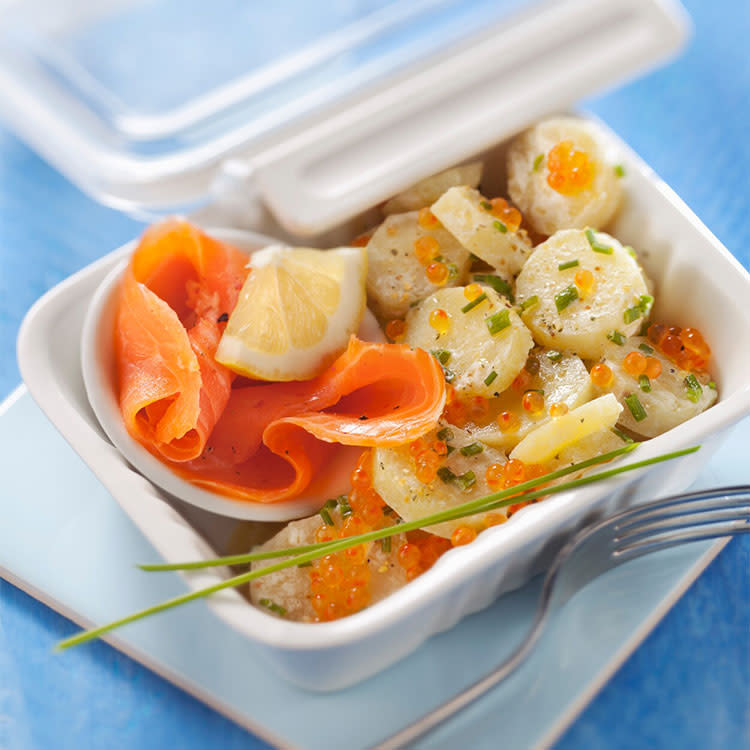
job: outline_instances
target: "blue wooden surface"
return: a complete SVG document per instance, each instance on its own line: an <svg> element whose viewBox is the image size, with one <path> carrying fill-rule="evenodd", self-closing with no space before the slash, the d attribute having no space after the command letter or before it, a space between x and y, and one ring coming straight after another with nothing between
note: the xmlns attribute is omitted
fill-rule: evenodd
<svg viewBox="0 0 750 750"><path fill-rule="evenodd" d="M557 744L558 750L585 748L709 748L750 747L750 538L734 540L639 648ZM63 660L50 658L50 645L74 629L67 620L0 580L0 707L0 736L12 748L260 748L266 745L102 643L72 652ZM747 268L750 264L750 226L747 218L750 118L747 40L750 35L750 2L689 0L686 4L696 24L696 34L684 57L668 67L587 105L625 138L685 200ZM7 394L19 380L13 345L23 313L39 295L73 271L134 235L137 224L88 200L4 130L0 129L0 394ZM21 436L33 451L33 436Z"/></svg>

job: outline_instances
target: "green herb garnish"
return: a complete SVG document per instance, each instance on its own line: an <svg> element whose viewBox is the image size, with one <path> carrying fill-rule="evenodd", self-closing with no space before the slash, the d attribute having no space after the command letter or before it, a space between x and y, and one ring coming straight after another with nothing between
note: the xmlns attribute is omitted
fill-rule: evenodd
<svg viewBox="0 0 750 750"><path fill-rule="evenodd" d="M508 229L506 225L502 222L496 219L493 223L494 228L496 229L502 233L507 233Z"/></svg>
<svg viewBox="0 0 750 750"><path fill-rule="evenodd" d="M642 421L647 417L647 413L645 409L638 398L636 394L631 394L625 397L625 402L629 409L634 419L638 422Z"/></svg>
<svg viewBox="0 0 750 750"><path fill-rule="evenodd" d="M552 362L557 363L561 361L563 357L562 352L555 350L548 350L546 353L547 358Z"/></svg>
<svg viewBox="0 0 750 750"><path fill-rule="evenodd" d="M644 342L640 344L639 345L639 349L648 354L652 354L654 353L654 349L650 346Z"/></svg>
<svg viewBox="0 0 750 750"><path fill-rule="evenodd" d="M329 526L335 526L334 522L329 512L338 505L337 499L332 499L327 501L320 510L319 513L325 524Z"/></svg>
<svg viewBox="0 0 750 750"><path fill-rule="evenodd" d="M614 343L622 347L625 344L626 338L622 333L617 330L613 330L611 333L607 334L607 338Z"/></svg>
<svg viewBox="0 0 750 750"><path fill-rule="evenodd" d="M392 547L392 538L389 536L380 540L381 549L384 554L390 554Z"/></svg>
<svg viewBox="0 0 750 750"><path fill-rule="evenodd" d="M575 267L579 266L579 260L575 259L558 265L558 270L561 271L569 269Z"/></svg>
<svg viewBox="0 0 750 750"><path fill-rule="evenodd" d="M464 446L460 449L460 453L464 456L472 456L481 453L484 449L483 444L475 442Z"/></svg>
<svg viewBox="0 0 750 750"><path fill-rule="evenodd" d="M622 164L618 164L614 166L614 172L617 177L624 177L626 173L625 170L624 166Z"/></svg>
<svg viewBox="0 0 750 750"><path fill-rule="evenodd" d="M484 380L484 384L488 386L492 384L497 377L497 372L493 370L492 370Z"/></svg>
<svg viewBox="0 0 750 750"><path fill-rule="evenodd" d="M445 466L441 466L437 471L437 475L441 480L442 482L447 483L453 481L456 477L455 473L449 468Z"/></svg>
<svg viewBox="0 0 750 750"><path fill-rule="evenodd" d="M574 285L570 285L556 295L555 296L555 304L558 312L562 312L566 308L573 302L579 298L578 288Z"/></svg>
<svg viewBox="0 0 750 750"><path fill-rule="evenodd" d="M624 442L629 444L635 442L632 438L622 431L615 427L611 427L611 431L616 435Z"/></svg>
<svg viewBox="0 0 750 750"><path fill-rule="evenodd" d="M623 473L694 453L698 450L698 446L613 468L552 486L536 489L540 485L585 468L608 461L631 451L638 443L631 443L618 449L483 497L474 499L455 507L420 519L342 539L284 549L199 561L161 565L141 565L141 569L149 571L199 569L221 565L244 564L258 560L285 557L290 558L224 580L205 588L183 594L110 623L81 632L58 643L56 650L60 651L92 640L125 625L146 617L207 596L224 589L238 587L271 573L298 565L355 546L446 521L454 520L518 503L518 493L523 492L525 501L556 494L607 479Z"/></svg>
<svg viewBox="0 0 750 750"><path fill-rule="evenodd" d="M533 164L533 172L537 172L541 166L544 159L544 155L545 154L541 153L535 157Z"/></svg>
<svg viewBox="0 0 750 750"><path fill-rule="evenodd" d="M526 312L531 309L535 308L539 303L539 299L537 295L532 295L525 300L520 303L520 308L522 313Z"/></svg>
<svg viewBox="0 0 750 750"><path fill-rule="evenodd" d="M451 357L451 352L447 350L442 349L438 350L432 350L431 353L440 363L442 365L446 365L450 361Z"/></svg>
<svg viewBox="0 0 750 750"><path fill-rule="evenodd" d="M691 373L683 380L687 389L687 397L691 402L696 403L700 400L703 392L700 384L695 375Z"/></svg>
<svg viewBox="0 0 750 750"><path fill-rule="evenodd" d="M487 299L487 295L483 292L478 296L474 299L469 302L461 308L461 313L466 313L473 309Z"/></svg>
<svg viewBox="0 0 750 750"><path fill-rule="evenodd" d="M445 427L437 432L437 438L442 441L446 441L451 440L454 436L452 429L448 427Z"/></svg>
<svg viewBox="0 0 750 750"><path fill-rule="evenodd" d="M475 475L473 471L468 471L460 475L455 478L456 483L465 491L467 491L476 484L476 479Z"/></svg>
<svg viewBox="0 0 750 750"><path fill-rule="evenodd" d="M510 326L509 309L504 309L499 312L485 319L486 324L491 335L495 335Z"/></svg>
<svg viewBox="0 0 750 750"><path fill-rule="evenodd" d="M481 201L480 205L483 209L487 211L491 211L493 207L491 203L489 201L483 200L485 201Z"/></svg>
<svg viewBox="0 0 750 750"><path fill-rule="evenodd" d="M509 299L511 303L515 302L514 297L510 283L498 276L490 274L474 274L473 278L475 282L486 284L492 287L495 291Z"/></svg>
<svg viewBox="0 0 750 750"><path fill-rule="evenodd" d="M624 311L623 318L626 325L631 323L640 318L642 314L642 310L639 304Z"/></svg>
<svg viewBox="0 0 750 750"><path fill-rule="evenodd" d="M280 605L267 598L259 598L259 604L264 607L268 609L278 615L283 617L287 615L287 610Z"/></svg>
<svg viewBox="0 0 750 750"><path fill-rule="evenodd" d="M638 380L640 389L644 392L649 393L652 389L650 380L648 376L644 374L640 374Z"/></svg>
<svg viewBox="0 0 750 750"><path fill-rule="evenodd" d="M592 229L588 228L585 232L585 234L593 251L604 254L613 254L614 250L612 246L608 246L598 241Z"/></svg>
<svg viewBox="0 0 750 750"><path fill-rule="evenodd" d="M715 381L712 380L707 383L707 386L711 389L715 391L717 390L717 386L715 382Z"/></svg>
<svg viewBox="0 0 750 750"><path fill-rule="evenodd" d="M339 511L343 519L353 514L353 510L350 505L347 495L341 495L338 499Z"/></svg>

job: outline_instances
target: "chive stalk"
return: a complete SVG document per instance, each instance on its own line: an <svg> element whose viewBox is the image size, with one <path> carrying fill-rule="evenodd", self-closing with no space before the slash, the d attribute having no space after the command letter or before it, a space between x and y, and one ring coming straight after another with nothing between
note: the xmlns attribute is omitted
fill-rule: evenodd
<svg viewBox="0 0 750 750"><path fill-rule="evenodd" d="M503 309L497 313L486 318L486 324L491 335L495 335L510 326L509 309Z"/></svg>
<svg viewBox="0 0 750 750"><path fill-rule="evenodd" d="M575 259L570 261L565 262L558 265L558 270L561 271L569 269L575 267L579 266L579 260Z"/></svg>
<svg viewBox="0 0 750 750"><path fill-rule="evenodd" d="M514 297L510 283L498 276L493 274L474 274L473 279L475 282L488 285L501 295L509 299L511 303L515 302Z"/></svg>
<svg viewBox="0 0 750 750"><path fill-rule="evenodd" d="M579 298L578 288L574 285L570 285L557 294L554 298L557 311L561 312L573 302Z"/></svg>
<svg viewBox="0 0 750 750"><path fill-rule="evenodd" d="M598 240L592 228L586 229L585 234L592 250L599 253L611 255L614 251L613 246L608 246L598 241Z"/></svg>
<svg viewBox="0 0 750 750"><path fill-rule="evenodd" d="M461 313L467 313L476 307L484 301L487 300L487 295L483 292L478 296L474 299L469 302L461 308Z"/></svg>

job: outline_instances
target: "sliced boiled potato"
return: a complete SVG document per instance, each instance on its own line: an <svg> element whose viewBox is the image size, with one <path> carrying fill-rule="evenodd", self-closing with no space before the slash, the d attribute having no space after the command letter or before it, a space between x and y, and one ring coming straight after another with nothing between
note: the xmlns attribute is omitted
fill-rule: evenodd
<svg viewBox="0 0 750 750"><path fill-rule="evenodd" d="M480 184L483 168L483 164L480 160L463 165L453 167L424 179L387 201L383 207L384 214L388 215L416 210L430 205L440 197L445 191L454 186L463 185L475 188Z"/></svg>
<svg viewBox="0 0 750 750"><path fill-rule="evenodd" d="M559 231L535 249L516 280L516 299L525 310L521 315L538 343L551 348L568 350L585 359L596 359L602 354L611 339L630 336L638 330L649 314L652 299L638 263L618 241L609 235L588 229ZM594 285L588 289L579 279L579 273L587 271L592 275Z"/></svg>
<svg viewBox="0 0 750 750"><path fill-rule="evenodd" d="M578 441L567 446L557 453L544 467L549 471L553 471L573 465L589 459L621 448L631 441L623 434L618 435L612 428L603 427ZM604 469L604 464L579 471L565 476L553 481L554 484L564 483L587 473Z"/></svg>
<svg viewBox="0 0 750 750"><path fill-rule="evenodd" d="M282 611L285 619L309 622L317 619L311 603L309 567L295 566L260 577L249 584L251 602L265 611L280 616ZM368 567L370 571L370 604L384 598L406 584L406 572L397 559L397 550L405 541L405 535L399 534L392 537L390 551L385 551L378 542L368 545ZM254 548L253 552L270 551L315 543L316 530L324 523L320 515L310 517L290 522L266 543ZM286 558L252 562L251 568L255 570ZM329 514L338 526L341 522L341 517L337 509L331 509Z"/></svg>
<svg viewBox="0 0 750 750"><path fill-rule="evenodd" d="M618 209L622 198L622 188L611 147L597 125L577 118L564 117L549 119L534 126L520 135L512 142L507 155L508 190L511 198L539 233L550 235L562 229L605 226ZM574 194L563 194L549 185L549 153L560 143L569 143L573 150L584 153L591 170L591 181Z"/></svg>
<svg viewBox="0 0 750 750"><path fill-rule="evenodd" d="M512 231L501 221L483 206L489 203L477 190L464 186L448 189L431 207L432 212L466 249L493 267L507 279L518 273L533 248L524 230Z"/></svg>
<svg viewBox="0 0 750 750"><path fill-rule="evenodd" d="M654 437L701 413L715 402L718 395L716 390L707 384L712 381L706 373L694 374L695 381L690 389L689 372L683 370L649 344L648 340L642 337L632 337L622 346L611 344L604 350L603 361L612 371L614 377L610 389L624 407L619 420L619 425L643 437ZM662 365L661 375L643 384L651 391L644 391L637 377L628 373L623 366L624 358L632 352L639 352L645 356L657 359ZM635 414L642 415L633 398L642 406L645 416L638 421L628 404L628 399L635 409Z"/></svg>
<svg viewBox="0 0 750 750"><path fill-rule="evenodd" d="M503 464L507 460L503 453L481 443L465 431L455 426L441 423L436 430L425 436L428 445L437 439L438 433L452 449L441 468L449 470L451 474L446 473L427 484L421 482L416 475L416 464L408 446L376 449L373 464L373 486L387 504L392 508L406 521L413 521L438 512L444 511L488 494L492 491L486 481L485 473L490 464ZM484 513L428 527L428 531L447 538L458 525L470 525L478 529L483 528ZM505 509L499 509L496 513L505 514Z"/></svg>
<svg viewBox="0 0 750 750"><path fill-rule="evenodd" d="M609 430L615 426L623 408L612 394L606 394L580 406L564 415L552 419L529 433L511 452L510 458L521 460L527 464L547 464L555 460L560 453L593 434L603 430Z"/></svg>
<svg viewBox="0 0 750 750"><path fill-rule="evenodd" d="M549 407L554 404L562 404L573 410L593 397L593 387L587 370L581 359L574 355L550 350L535 349L529 356L525 370L535 373L529 375L528 382L523 388L517 388L515 384L491 400L487 424L477 426L468 424L467 429L480 440L501 450L509 451L534 429L550 419ZM543 391L546 409L539 415L533 416L522 407L524 391L530 389ZM496 416L504 412L510 412L518 418L518 428L505 432L499 428Z"/></svg>
<svg viewBox="0 0 750 750"><path fill-rule="evenodd" d="M430 236L437 242L437 252L454 272L446 284L451 285L463 283L466 278L470 263L470 255L451 234L441 227L425 228L418 222L418 212L390 215L377 229L367 244L368 267L367 280L368 302L375 313L383 320L402 318L414 303L440 288L428 280L425 267L419 261L415 252L415 244L419 238Z"/></svg>
<svg viewBox="0 0 750 750"><path fill-rule="evenodd" d="M466 395L479 395L489 398L507 388L524 366L529 351L533 345L531 334L508 302L490 287L482 287L487 299L466 312L462 311L469 302L462 287L439 290L425 299L407 315L405 342L414 347L437 353L454 388ZM449 317L447 330L440 334L430 323L432 312L443 310Z"/></svg>

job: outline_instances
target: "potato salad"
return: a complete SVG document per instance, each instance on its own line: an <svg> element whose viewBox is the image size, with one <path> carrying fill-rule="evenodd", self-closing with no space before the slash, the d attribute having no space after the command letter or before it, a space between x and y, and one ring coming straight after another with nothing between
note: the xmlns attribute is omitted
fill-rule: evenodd
<svg viewBox="0 0 750 750"><path fill-rule="evenodd" d="M709 347L698 328L682 328L653 315L659 291L644 269L638 251L613 235L613 221L624 196L625 170L594 123L565 116L541 122L516 137L504 153L505 188L501 196L483 191L484 163L477 161L431 176L382 204L382 222L351 242L367 251L366 300L389 342L429 353L441 366L447 389L442 416L430 431L403 444L371 447L362 451L347 494L329 500L317 516L290 522L256 552L333 540L422 518L613 450L627 443L655 437L708 408L717 400ZM502 508L436 524L347 549L255 580L249 585L252 602L278 616L312 623L337 619L367 607L425 572L452 548L472 542L483 530L500 525L530 502L520 493L517 501Z"/></svg>

